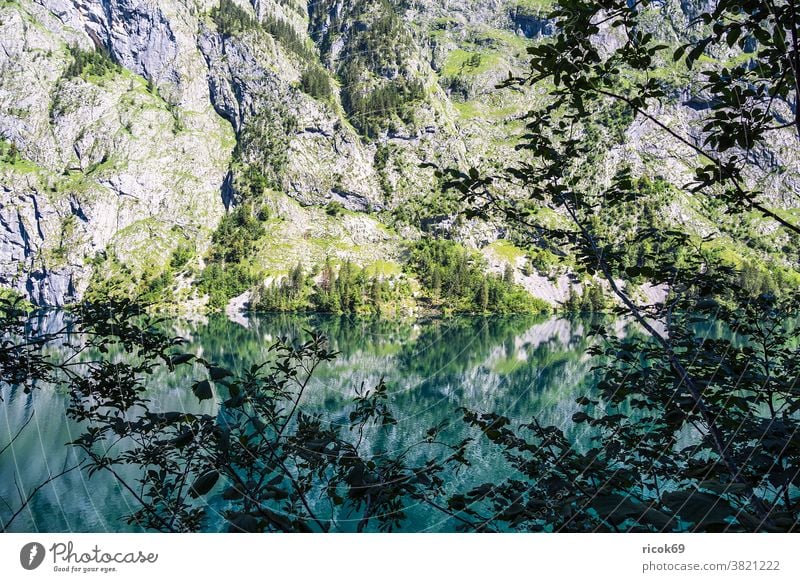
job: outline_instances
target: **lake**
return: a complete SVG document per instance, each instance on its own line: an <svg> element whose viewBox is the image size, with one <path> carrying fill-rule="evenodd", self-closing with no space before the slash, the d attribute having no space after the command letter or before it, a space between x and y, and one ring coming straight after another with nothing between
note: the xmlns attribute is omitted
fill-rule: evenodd
<svg viewBox="0 0 800 582"><path fill-rule="evenodd" d="M202 322L174 321L172 331L188 340L186 350L236 370L263 359L270 344L279 336L301 337L304 329L317 329L327 336L340 357L320 369L300 407L307 412L323 412L331 422L347 424L347 411L357 387L376 385L383 376L390 388L392 409L398 422L386 435L366 435L374 455L400 449L443 421L450 423L445 435L454 442L466 434L458 409L464 407L480 411L495 411L521 423L535 416L543 423L561 426L576 442L582 438L581 428L570 420L577 407L574 399L592 389L586 319L518 317L459 317L411 321L386 321L343 316L270 315L232 320L219 315ZM0 420L0 450L32 413L30 424L0 458L0 504L18 505L18 488L27 491L77 460L78 450L66 444L79 436L81 428L64 416L69 397L46 387L27 394L5 385ZM122 519L133 507L111 475L102 472L91 477L75 471L43 487L11 527L12 532L98 532L137 531ZM215 412L215 402L198 403L188 388L188 377L153 375L148 396L156 409ZM448 477L452 488L509 477L509 470L486 439L476 440L470 447L471 469ZM419 507L410 507L406 531L455 531L455 524ZM225 526L212 509L223 506L221 498L210 496L211 514L206 530L223 531ZM1 508L0 515L8 515L7 507Z"/></svg>

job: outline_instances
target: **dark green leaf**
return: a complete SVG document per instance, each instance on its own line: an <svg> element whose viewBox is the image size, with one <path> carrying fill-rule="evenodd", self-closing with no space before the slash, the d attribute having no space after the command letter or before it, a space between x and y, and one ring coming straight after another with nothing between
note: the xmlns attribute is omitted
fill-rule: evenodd
<svg viewBox="0 0 800 582"><path fill-rule="evenodd" d="M192 388L192 390L196 397L201 401L213 398L213 393L211 385L208 380L204 380L195 383Z"/></svg>

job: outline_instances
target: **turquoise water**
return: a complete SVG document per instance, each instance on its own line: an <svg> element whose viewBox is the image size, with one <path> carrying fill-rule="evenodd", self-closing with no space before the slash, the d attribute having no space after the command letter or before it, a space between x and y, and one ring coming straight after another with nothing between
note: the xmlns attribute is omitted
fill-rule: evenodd
<svg viewBox="0 0 800 582"><path fill-rule="evenodd" d="M357 387L375 385L383 376L390 387L392 408L399 423L384 435L367 435L374 455L398 450L419 439L428 428L445 421L451 424L445 434L454 441L468 434L460 421L459 407L498 412L523 423L535 415L541 423L561 426L576 441L583 437L570 419L576 409L575 398L592 389L588 358L587 320L577 319L514 317L470 317L397 322L338 317L275 315L231 321L221 315L202 322L175 321L173 332L188 339L187 350L237 370L263 359L268 347L277 336L300 337L303 329L314 328L326 335L340 356L317 373L301 406L306 411L323 412L330 422L347 424L347 409ZM0 516L9 516L9 506L19 506L19 491L29 492L49 476L77 461L77 450L65 444L80 435L80 428L66 418L67 396L44 388L29 395L3 387L0 450L31 415L32 419L18 439L0 457ZM81 532L138 531L122 519L131 509L130 501L110 475L101 472L91 477L74 471L43 487L10 527L11 532ZM496 481L510 476L509 469L484 438L470 446L471 469L448 477L448 485L454 489L477 482ZM207 401L200 406L187 389L187 378L154 375L149 384L153 408L168 410L192 409L215 413L215 404ZM452 531L455 525L419 507L409 507L406 531ZM223 502L212 495L208 531L224 529L215 511Z"/></svg>

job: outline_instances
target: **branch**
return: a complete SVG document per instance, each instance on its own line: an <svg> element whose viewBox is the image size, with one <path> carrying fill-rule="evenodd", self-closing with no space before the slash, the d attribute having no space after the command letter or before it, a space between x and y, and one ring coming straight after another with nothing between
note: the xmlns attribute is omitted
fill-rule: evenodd
<svg viewBox="0 0 800 582"><path fill-rule="evenodd" d="M39 490L56 479L74 470L83 466L83 462L66 469L55 475L51 475L50 477L40 484L29 493L20 507L11 517L11 518L0 527L0 532L7 532L9 527L23 510L27 507Z"/></svg>
<svg viewBox="0 0 800 582"><path fill-rule="evenodd" d="M17 432L11 439L0 451L1 456L8 448L12 446L15 441L20 435L24 429L31 421L35 413L35 409Z"/></svg>

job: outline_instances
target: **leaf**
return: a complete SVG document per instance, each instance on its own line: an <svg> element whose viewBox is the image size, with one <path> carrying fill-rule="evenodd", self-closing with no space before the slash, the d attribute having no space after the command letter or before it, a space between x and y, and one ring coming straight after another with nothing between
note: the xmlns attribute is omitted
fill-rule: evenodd
<svg viewBox="0 0 800 582"><path fill-rule="evenodd" d="M228 520L231 525L228 530L233 533L240 532L244 532L251 533L259 531L259 520L250 514L235 514L228 517Z"/></svg>
<svg viewBox="0 0 800 582"><path fill-rule="evenodd" d="M656 529L660 531L665 530L670 524L674 528L677 524L677 520L663 512L653 508L648 508L641 516L637 516L637 520L640 524L653 526Z"/></svg>
<svg viewBox="0 0 800 582"><path fill-rule="evenodd" d="M192 390L196 397L201 401L213 398L213 393L211 384L208 380L204 380L195 383L192 388Z"/></svg>
<svg viewBox="0 0 800 582"><path fill-rule="evenodd" d="M715 495L692 490L665 493L662 497L662 503L686 521L694 522L697 527L706 527L716 524L725 524L728 517L732 516L735 512L728 502Z"/></svg>
<svg viewBox="0 0 800 582"><path fill-rule="evenodd" d="M523 515L525 511L525 507L519 503L513 503L502 512L499 516L500 519L507 521L513 521Z"/></svg>
<svg viewBox="0 0 800 582"><path fill-rule="evenodd" d="M177 436L173 440L171 444L175 447L179 449L183 448L187 445L193 440L195 436L193 430L187 429L181 433Z"/></svg>
<svg viewBox="0 0 800 582"><path fill-rule="evenodd" d="M691 69L694 63L700 58L711 41L710 37L703 39L691 50L686 59L687 68Z"/></svg>
<svg viewBox="0 0 800 582"><path fill-rule="evenodd" d="M736 42L741 34L742 30L741 26L733 26L728 32L726 36L726 42L729 47L733 47Z"/></svg>
<svg viewBox="0 0 800 582"><path fill-rule="evenodd" d="M279 501L288 498L289 494L284 490L277 487L269 486L265 486L263 490L263 495L267 498L277 500Z"/></svg>
<svg viewBox="0 0 800 582"><path fill-rule="evenodd" d="M209 369L209 373L212 380L217 381L221 380L227 377L233 376L233 374L228 370L224 368L216 366L211 366Z"/></svg>
<svg viewBox="0 0 800 582"><path fill-rule="evenodd" d="M464 497L460 495L457 495L448 500L448 504L449 508L458 511L464 510L468 506Z"/></svg>
<svg viewBox="0 0 800 582"><path fill-rule="evenodd" d="M652 279L654 278L656 274L653 268L644 266L640 270L640 276L641 276L647 279Z"/></svg>
<svg viewBox="0 0 800 582"><path fill-rule="evenodd" d="M629 277L637 277L641 275L641 268L637 267L629 267L625 269L626 273Z"/></svg>
<svg viewBox="0 0 800 582"><path fill-rule="evenodd" d="M744 484L738 483L725 483L715 480L707 480L699 483L698 487L708 490L721 495L727 494L736 495L744 495L748 489Z"/></svg>
<svg viewBox="0 0 800 582"><path fill-rule="evenodd" d="M576 412L572 417L573 422L578 423L586 422L590 418L587 413L581 412Z"/></svg>
<svg viewBox="0 0 800 582"><path fill-rule="evenodd" d="M685 413L680 410L671 410L665 414L664 418L665 422L669 425L677 425L683 422L685 418Z"/></svg>
<svg viewBox="0 0 800 582"><path fill-rule="evenodd" d="M640 503L630 498L617 494L608 494L606 495L599 495L593 498L590 505L598 514L603 519L613 524L619 524L632 517L638 517L645 511L645 507Z"/></svg>
<svg viewBox="0 0 800 582"><path fill-rule="evenodd" d="M260 511L268 521L282 530L288 532L294 531L292 524L286 516L275 512L265 507L260 510Z"/></svg>
<svg viewBox="0 0 800 582"><path fill-rule="evenodd" d="M196 357L192 354L185 353L183 354L178 354L170 356L170 363L172 366L181 365L189 362Z"/></svg>
<svg viewBox="0 0 800 582"><path fill-rule="evenodd" d="M223 499L228 500L235 500L243 498L243 493L237 488L232 486L228 488L224 491L222 495Z"/></svg>
<svg viewBox="0 0 800 582"><path fill-rule="evenodd" d="M350 485L354 487L358 487L364 483L364 478L366 474L366 470L363 464L358 464L353 467L345 477L345 481Z"/></svg>
<svg viewBox="0 0 800 582"><path fill-rule="evenodd" d="M752 32L753 36L762 44L769 44L773 36L765 29L759 27L755 27Z"/></svg>
<svg viewBox="0 0 800 582"><path fill-rule="evenodd" d="M474 488L467 494L473 498L482 498L490 494L494 488L494 485L487 483Z"/></svg>
<svg viewBox="0 0 800 582"><path fill-rule="evenodd" d="M191 486L189 492L190 497L196 498L206 494L214 487L219 478L219 472L215 470L211 470L204 473L197 478Z"/></svg>

